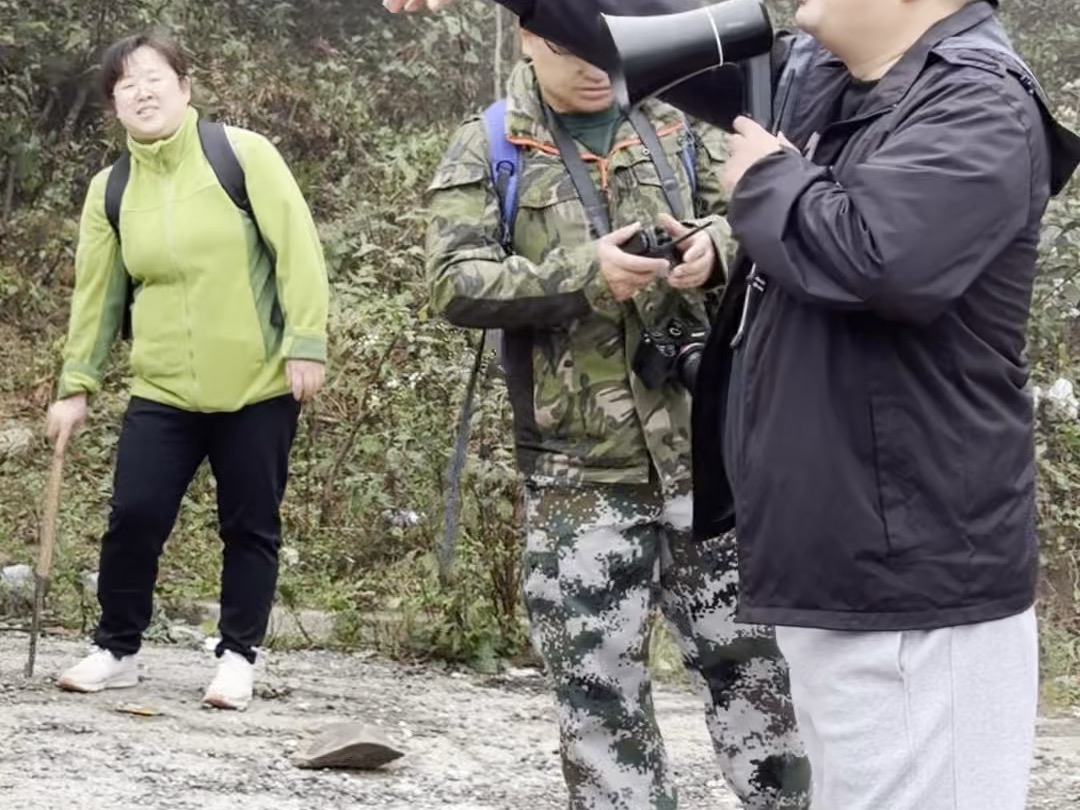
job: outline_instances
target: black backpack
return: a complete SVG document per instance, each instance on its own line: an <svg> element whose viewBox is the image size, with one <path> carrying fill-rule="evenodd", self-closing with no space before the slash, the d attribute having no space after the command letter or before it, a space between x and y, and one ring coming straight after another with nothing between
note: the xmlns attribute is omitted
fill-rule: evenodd
<svg viewBox="0 0 1080 810"><path fill-rule="evenodd" d="M221 123L206 121L199 119L197 126L201 146L219 182L237 208L249 214L258 232L258 224L248 197L244 172ZM107 181L105 193L105 212L118 240L120 240L120 216L121 202L130 174L130 155L126 152L114 163ZM124 311L120 332L121 340L131 339L131 308L134 298L134 281L127 275Z"/></svg>

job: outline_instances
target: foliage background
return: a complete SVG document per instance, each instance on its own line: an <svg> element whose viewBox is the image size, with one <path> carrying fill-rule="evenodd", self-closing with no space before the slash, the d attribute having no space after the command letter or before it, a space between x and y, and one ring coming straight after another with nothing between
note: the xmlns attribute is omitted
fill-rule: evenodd
<svg viewBox="0 0 1080 810"><path fill-rule="evenodd" d="M489 378L480 402L463 487L463 512L456 578L441 585L434 554L442 529L443 477L475 340L427 317L423 282L421 193L451 132L463 117L494 99L515 56L514 22L490 2L464 0L439 15L387 15L376 0L35 0L0 0L0 368L0 425L38 427L54 387L65 327L79 209L90 177L117 157L122 141L95 91L96 59L110 42L137 29L162 25L181 38L192 57L197 104L204 113L273 136L306 191L324 240L333 286L331 375L322 400L303 415L287 503L280 604L335 612L334 644L374 645L391 654L436 655L487 669L528 654L517 594L520 507L510 448L508 410L499 379ZM1080 187L1075 180L1047 216L1030 350L1040 401L1040 532L1043 543L1044 672L1053 697L1080 698L1080 425L1069 386L1080 368ZM126 396L126 358L118 345L104 393L95 401L89 426L71 449L65 482L59 550L50 600L52 619L78 632L90 627L97 612L82 575L95 569L98 540L105 523L119 418ZM1011 0L1005 22L1068 124L1080 126L1080 35L1073 0ZM161 565L158 617L165 626L197 599L215 599L220 567L212 479L203 469L189 493ZM29 456L0 458L0 564L33 563L48 450L42 440ZM773 3L779 20L788 10Z"/></svg>

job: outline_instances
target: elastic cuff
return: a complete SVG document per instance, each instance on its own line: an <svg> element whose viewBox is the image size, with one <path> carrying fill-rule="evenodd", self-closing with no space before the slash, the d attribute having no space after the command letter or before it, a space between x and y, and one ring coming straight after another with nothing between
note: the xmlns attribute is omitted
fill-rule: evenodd
<svg viewBox="0 0 1080 810"><path fill-rule="evenodd" d="M305 360L326 363L327 357L326 341L321 338L300 336L286 337L283 352L285 358L291 360Z"/></svg>
<svg viewBox="0 0 1080 810"><path fill-rule="evenodd" d="M82 393L90 396L100 390L101 384L100 377L96 369L88 365L70 361L63 366L57 385L56 397L58 400Z"/></svg>

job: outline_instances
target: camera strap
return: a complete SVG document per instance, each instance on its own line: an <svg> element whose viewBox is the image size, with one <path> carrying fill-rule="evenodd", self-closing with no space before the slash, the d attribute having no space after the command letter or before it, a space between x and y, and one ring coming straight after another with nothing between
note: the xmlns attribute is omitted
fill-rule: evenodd
<svg viewBox="0 0 1080 810"><path fill-rule="evenodd" d="M638 108L634 108L629 115L630 122L641 139L646 154L651 160L658 173L666 200L673 216L681 221L687 215L683 209L680 186L675 174L664 152L655 128ZM688 131L685 137L694 137Z"/></svg>
<svg viewBox="0 0 1080 810"><path fill-rule="evenodd" d="M547 121L564 165L584 207L591 226L598 238L611 232L611 225L606 203L589 174L585 161L580 154L578 145L557 114L545 105ZM678 180L663 151L658 134L652 124L637 108L629 114L629 121L641 139L645 155L649 157L659 175L663 192L669 208L677 219L682 219L685 214L681 201L681 191Z"/></svg>
<svg viewBox="0 0 1080 810"><path fill-rule="evenodd" d="M578 196L584 207L595 236L601 237L611 232L610 220L606 204L590 176L584 160L580 155L578 145L557 114L545 104L545 109L548 125L552 133L562 161L569 174Z"/></svg>

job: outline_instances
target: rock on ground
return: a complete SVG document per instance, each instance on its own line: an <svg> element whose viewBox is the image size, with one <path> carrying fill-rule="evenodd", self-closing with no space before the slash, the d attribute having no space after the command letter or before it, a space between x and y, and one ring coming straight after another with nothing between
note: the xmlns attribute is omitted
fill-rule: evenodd
<svg viewBox="0 0 1080 810"><path fill-rule="evenodd" d="M22 679L28 641L23 633L0 633L0 806L5 810L236 810L362 810L563 810L565 805L550 698L534 672L493 679L448 673L439 668L397 666L366 657L317 652L270 653L260 673L258 698L244 714L202 709L199 701L215 665L210 653L179 647L148 647L143 654L144 679L138 688L75 696L57 691L52 679L87 648L82 644L47 637L41 640L33 681ZM657 688L657 709L677 774L683 810L734 810L738 807L719 777L697 698L681 688ZM326 727L344 720L375 724L406 755L377 771L352 772L299 769L289 757ZM1076 718L1043 721L1030 810L1074 810L1080 806L1080 722Z"/></svg>
<svg viewBox="0 0 1080 810"><path fill-rule="evenodd" d="M15 458L27 457L41 434L23 425L12 424L0 425L0 460L6 457Z"/></svg>

